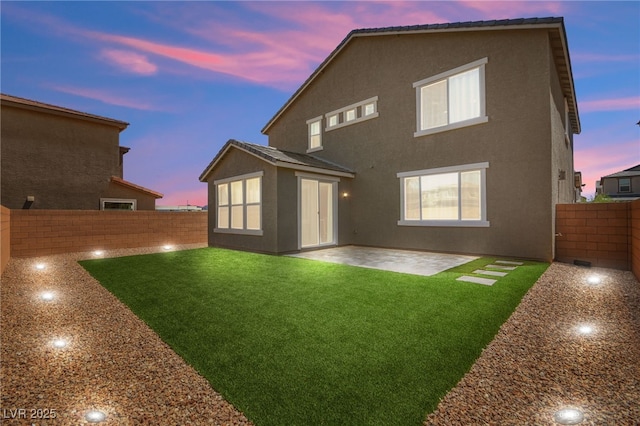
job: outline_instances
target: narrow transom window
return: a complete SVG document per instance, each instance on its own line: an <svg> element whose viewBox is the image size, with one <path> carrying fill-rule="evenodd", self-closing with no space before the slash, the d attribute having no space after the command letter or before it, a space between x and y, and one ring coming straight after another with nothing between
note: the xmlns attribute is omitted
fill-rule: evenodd
<svg viewBox="0 0 640 426"><path fill-rule="evenodd" d="M352 121L356 119L356 108L345 111L345 121L347 122Z"/></svg>
<svg viewBox="0 0 640 426"><path fill-rule="evenodd" d="M398 173L401 185L401 218L398 222L399 225L420 226L489 226L486 216L486 196L485 171L489 163L478 163L466 165L411 172Z"/></svg>
<svg viewBox="0 0 640 426"><path fill-rule="evenodd" d="M417 119L417 130L414 136L419 136L485 122L488 120L485 113L484 69L487 59L486 58L414 83L416 91Z"/></svg>

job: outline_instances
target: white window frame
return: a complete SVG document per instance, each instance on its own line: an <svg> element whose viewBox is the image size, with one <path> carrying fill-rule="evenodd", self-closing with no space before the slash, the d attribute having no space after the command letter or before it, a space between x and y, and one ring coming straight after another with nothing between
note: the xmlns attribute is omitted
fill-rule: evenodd
<svg viewBox="0 0 640 426"><path fill-rule="evenodd" d="M413 137L419 137L483 123L489 122L486 113L485 76L485 66L488 62L488 58L486 57L456 68L416 82L412 84L416 91L416 131ZM452 77L477 68L479 71L479 95L480 109L479 116L466 120L426 129L422 129L422 110L421 93L423 87L439 82L447 80Z"/></svg>
<svg viewBox="0 0 640 426"><path fill-rule="evenodd" d="M133 211L137 210L137 199L129 199L107 198L100 198L100 209L108 211ZM116 209L111 209L105 208L105 203L128 203L132 205L132 210Z"/></svg>
<svg viewBox="0 0 640 426"><path fill-rule="evenodd" d="M486 169L490 167L488 162L462 165L396 173L400 183L400 220L396 223L400 226L428 226L451 227L489 227L490 223L487 219L486 192ZM460 173L469 171L480 171L480 207L481 211L479 220L465 220L461 219L453 220L409 220L405 219L405 178L419 177L431 175L458 173L458 191L461 191L460 178ZM458 217L460 217L460 204L458 204ZM462 199L459 194L458 200Z"/></svg>
<svg viewBox="0 0 640 426"><path fill-rule="evenodd" d="M352 104L325 114L327 124L325 131L330 131L358 123L379 117L377 104L378 100L378 96L374 96L374 97ZM374 112L365 116L365 106L372 104ZM347 111L355 111L355 118L347 121ZM338 116L337 124L331 126L329 119L334 116Z"/></svg>
<svg viewBox="0 0 640 426"><path fill-rule="evenodd" d="M308 128L308 148L306 152L308 153L321 150L323 149L322 140L322 116L320 116L306 121ZM311 133L312 125L318 122L318 129L319 145L312 147L312 137L316 135Z"/></svg>
<svg viewBox="0 0 640 426"><path fill-rule="evenodd" d="M263 203L263 196L262 192L264 171L250 173L214 181L215 191L215 224L214 233L222 233L248 235L263 236L263 211L262 207ZM242 228L232 228L232 211L231 184L235 182L242 182L242 204L237 203L236 206L242 206L243 212L243 224ZM248 179L260 178L260 202L247 203L247 193L246 188ZM257 206L260 208L260 225L258 230L254 229L247 229L247 206ZM228 207L228 216L227 221L228 227L224 228L219 227L219 220L218 216L220 207ZM226 204L220 204L219 193L218 189L220 185L228 185L227 197Z"/></svg>
<svg viewBox="0 0 640 426"><path fill-rule="evenodd" d="M568 102L567 98L564 98L565 120L564 131L565 129L565 141L568 146L570 144L571 136L571 128Z"/></svg>

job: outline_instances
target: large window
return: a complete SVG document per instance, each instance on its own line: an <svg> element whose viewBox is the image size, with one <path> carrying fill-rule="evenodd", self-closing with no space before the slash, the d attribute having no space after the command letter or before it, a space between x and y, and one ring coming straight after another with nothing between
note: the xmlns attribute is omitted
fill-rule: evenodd
<svg viewBox="0 0 640 426"><path fill-rule="evenodd" d="M307 152L310 152L322 149L322 142L321 129L322 117L318 117L311 120L307 121L308 129L308 148Z"/></svg>
<svg viewBox="0 0 640 426"><path fill-rule="evenodd" d="M417 82L413 86L416 90L417 120L417 130L414 136L421 136L433 133L485 122L488 120L485 111L484 69L488 58L485 58L474 62Z"/></svg>
<svg viewBox="0 0 640 426"><path fill-rule="evenodd" d="M489 163L478 163L466 165L409 172L397 173L401 187L401 218L398 222L399 225L418 226L489 226L486 216L486 186L485 171Z"/></svg>
<svg viewBox="0 0 640 426"><path fill-rule="evenodd" d="M216 191L216 206L217 212L215 232L243 233L257 235L262 235L261 204L261 185L263 172L259 172L246 175L215 181Z"/></svg>

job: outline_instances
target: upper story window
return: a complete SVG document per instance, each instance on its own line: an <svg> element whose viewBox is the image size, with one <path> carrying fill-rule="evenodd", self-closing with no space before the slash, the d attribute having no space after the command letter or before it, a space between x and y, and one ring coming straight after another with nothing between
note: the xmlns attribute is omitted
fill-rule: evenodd
<svg viewBox="0 0 640 426"><path fill-rule="evenodd" d="M262 235L261 208L261 185L263 172L255 173L214 181L216 188L216 225L215 232L240 233L255 235Z"/></svg>
<svg viewBox="0 0 640 426"><path fill-rule="evenodd" d="M322 142L321 127L322 117L318 117L307 121L308 129L308 148L307 152L315 151L322 149Z"/></svg>
<svg viewBox="0 0 640 426"><path fill-rule="evenodd" d="M569 108L567 99L565 97L564 102L565 115L564 119L565 141L568 146L570 142L571 131L571 127L569 112Z"/></svg>
<svg viewBox="0 0 640 426"><path fill-rule="evenodd" d="M631 179L629 178L619 178L618 181L618 192L631 192Z"/></svg>
<svg viewBox="0 0 640 426"><path fill-rule="evenodd" d="M357 123L378 117L378 112L377 105L378 97L376 96L330 112L325 115L327 122L325 131L329 131Z"/></svg>
<svg viewBox="0 0 640 426"><path fill-rule="evenodd" d="M488 163L477 163L465 165L400 173L396 174L400 180L401 200L401 218L397 225L412 226L489 226L486 216L486 180L485 173Z"/></svg>
<svg viewBox="0 0 640 426"><path fill-rule="evenodd" d="M416 137L481 123L488 122L485 109L485 74L484 69L488 59L484 58L477 61L414 83L413 86L416 90L417 122L417 130L414 134Z"/></svg>

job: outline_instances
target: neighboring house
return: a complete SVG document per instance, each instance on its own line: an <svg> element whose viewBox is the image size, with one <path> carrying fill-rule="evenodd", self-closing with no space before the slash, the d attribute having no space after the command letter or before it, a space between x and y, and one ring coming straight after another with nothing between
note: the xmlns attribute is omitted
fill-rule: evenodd
<svg viewBox="0 0 640 426"><path fill-rule="evenodd" d="M209 184L209 245L274 253L279 253L349 244L395 248L498 255L551 260L554 256L556 203L574 203L577 191L573 162L573 135L581 131L563 18L535 18L356 30L351 32L264 127L263 133L269 136L269 147L230 140L201 174L200 180Z"/></svg>
<svg viewBox="0 0 640 426"><path fill-rule="evenodd" d="M162 194L123 180L123 157L130 149L119 145L119 135L129 124L124 122L5 94L1 94L1 204L11 209L33 208L42 209L105 210L109 209L128 210L154 210L156 199L161 198Z"/></svg>
<svg viewBox="0 0 640 426"><path fill-rule="evenodd" d="M606 195L616 201L630 201L640 199L640 164L625 170L602 177L599 181L596 181L596 193Z"/></svg>

